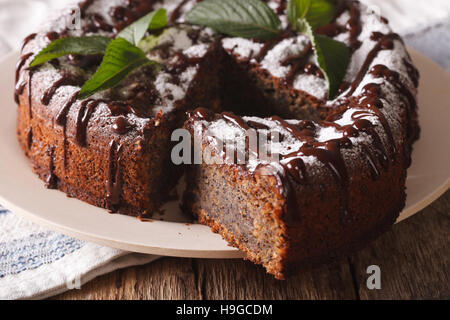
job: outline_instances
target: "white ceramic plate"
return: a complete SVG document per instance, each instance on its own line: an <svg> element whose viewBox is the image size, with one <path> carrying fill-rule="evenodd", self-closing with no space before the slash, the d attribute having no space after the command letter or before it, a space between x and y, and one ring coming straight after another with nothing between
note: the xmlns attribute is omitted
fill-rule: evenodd
<svg viewBox="0 0 450 320"><path fill-rule="evenodd" d="M236 249L228 246L219 235L212 233L208 227L196 224L187 224L180 214L176 203L169 204L163 217L165 221L141 222L135 218L119 215L112 215L103 210L74 199L67 198L63 192L45 189L42 182L33 173L16 140L16 106L13 101L14 68L18 57L18 53L7 56L0 64L0 94L3 98L0 119L0 203L20 215L50 229L85 240L130 251L171 256L209 258L236 258L244 255ZM433 62L414 50L410 50L414 61L421 73L421 83L419 98L421 131L421 139L414 147L412 166L408 171L407 188L407 204L399 219L403 220L424 208L436 199L448 189L450 184L450 76Z"/></svg>

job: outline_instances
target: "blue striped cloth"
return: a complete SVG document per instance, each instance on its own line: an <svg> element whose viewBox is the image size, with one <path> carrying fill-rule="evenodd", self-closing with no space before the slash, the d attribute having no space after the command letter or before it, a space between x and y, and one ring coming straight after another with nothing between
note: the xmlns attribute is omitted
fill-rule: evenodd
<svg viewBox="0 0 450 320"><path fill-rule="evenodd" d="M22 218L1 207L0 208L0 299L20 299L29 298L38 299L52 296L74 288L79 288L85 283L100 275L108 273L121 268L148 263L158 258L157 256L126 252L121 250L106 247L72 238L61 234L49 231Z"/></svg>

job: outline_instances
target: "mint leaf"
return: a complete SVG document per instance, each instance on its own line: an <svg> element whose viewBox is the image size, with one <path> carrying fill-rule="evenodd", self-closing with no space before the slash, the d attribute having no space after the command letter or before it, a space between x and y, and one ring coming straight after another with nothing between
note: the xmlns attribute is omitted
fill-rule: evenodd
<svg viewBox="0 0 450 320"><path fill-rule="evenodd" d="M146 53L150 52L152 49L159 45L161 39L165 33L166 32L164 32L159 35L150 35L144 38L139 42L139 46L138 47L144 51Z"/></svg>
<svg viewBox="0 0 450 320"><path fill-rule="evenodd" d="M318 28L331 22L334 16L335 12L335 6L333 0L290 0L288 4L287 13L289 22L294 29L298 31L296 28L298 19L306 19L312 28L314 30Z"/></svg>
<svg viewBox="0 0 450 320"><path fill-rule="evenodd" d="M117 36L117 38L122 38L133 44L137 46L144 36L147 30L155 30L163 28L167 25L167 17L165 9L160 9L150 13L123 29Z"/></svg>
<svg viewBox="0 0 450 320"><path fill-rule="evenodd" d="M123 38L118 38L111 41L107 48L102 62L96 73L85 83L80 92L78 99L84 99L96 93L113 87L117 85L133 71L138 68L150 64L155 63L147 58L144 52Z"/></svg>
<svg viewBox="0 0 450 320"><path fill-rule="evenodd" d="M337 95L339 87L345 76L350 60L350 49L343 43L322 35L315 34L312 30L311 25L304 19L299 19L297 24L300 30L309 36L312 43L317 61L329 84L329 99L333 99Z"/></svg>
<svg viewBox="0 0 450 320"><path fill-rule="evenodd" d="M320 68L323 72L329 84L329 98L332 99L336 97L339 88L345 76L350 60L350 49L343 43L322 35L315 35L313 43L317 60Z"/></svg>
<svg viewBox="0 0 450 320"><path fill-rule="evenodd" d="M288 20L293 27L297 22L298 20L299 19L305 18L306 15L310 9L312 0L290 0L288 3L287 10L287 14Z"/></svg>
<svg viewBox="0 0 450 320"><path fill-rule="evenodd" d="M66 55L72 54L89 55L103 54L111 40L110 38L99 36L86 36L82 37L69 37L56 40L51 43L36 55L30 65L30 67L34 67L56 58Z"/></svg>
<svg viewBox="0 0 450 320"><path fill-rule="evenodd" d="M305 18L311 26L313 30L315 30L320 27L326 25L330 23L334 17L335 13L335 8L334 4L332 0L315 0L311 2L311 6Z"/></svg>
<svg viewBox="0 0 450 320"><path fill-rule="evenodd" d="M193 9L187 13L186 19L189 23L209 27L219 32L233 36L247 38L255 38L263 40L268 40L278 35L281 31L281 21L272 9L271 9L263 2L259 0L204 0L196 5Z"/></svg>

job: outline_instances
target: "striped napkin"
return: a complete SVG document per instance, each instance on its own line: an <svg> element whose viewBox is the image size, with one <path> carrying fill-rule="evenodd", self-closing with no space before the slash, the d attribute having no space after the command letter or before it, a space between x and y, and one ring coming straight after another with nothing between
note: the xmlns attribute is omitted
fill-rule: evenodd
<svg viewBox="0 0 450 320"><path fill-rule="evenodd" d="M49 231L18 216L0 207L0 299L25 299L29 298L40 299L53 296L71 289L79 289L84 284L98 276L126 267L145 264L157 260L157 256L126 252L121 250L105 247L95 244L86 242L53 232Z"/></svg>
<svg viewBox="0 0 450 320"><path fill-rule="evenodd" d="M159 257L127 252L90 243L46 230L13 214L0 206L0 299L40 299L52 296L68 290L77 288L96 277L121 268L149 263ZM414 1L408 0L362 0L389 19L393 29L405 36L407 44L419 50L439 63L450 73L450 0L440 0ZM68 1L58 0L0 0L0 58L7 53L18 48L21 41L26 35L37 28L48 11L64 5Z"/></svg>

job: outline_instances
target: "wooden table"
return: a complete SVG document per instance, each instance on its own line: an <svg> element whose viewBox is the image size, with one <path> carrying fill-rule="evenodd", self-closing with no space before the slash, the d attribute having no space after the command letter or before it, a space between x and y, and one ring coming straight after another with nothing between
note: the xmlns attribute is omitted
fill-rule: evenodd
<svg viewBox="0 0 450 320"><path fill-rule="evenodd" d="M305 272L286 281L278 281L266 274L262 268L241 260L213 260L164 258L148 265L121 270L98 278L87 284L80 290L73 290L57 297L57 299L431 299L450 299L450 190L440 199L413 217L394 226L391 230L362 251L335 263L312 271ZM369 265L378 265L381 270L381 290L368 290L366 283L369 276L366 271Z"/></svg>

